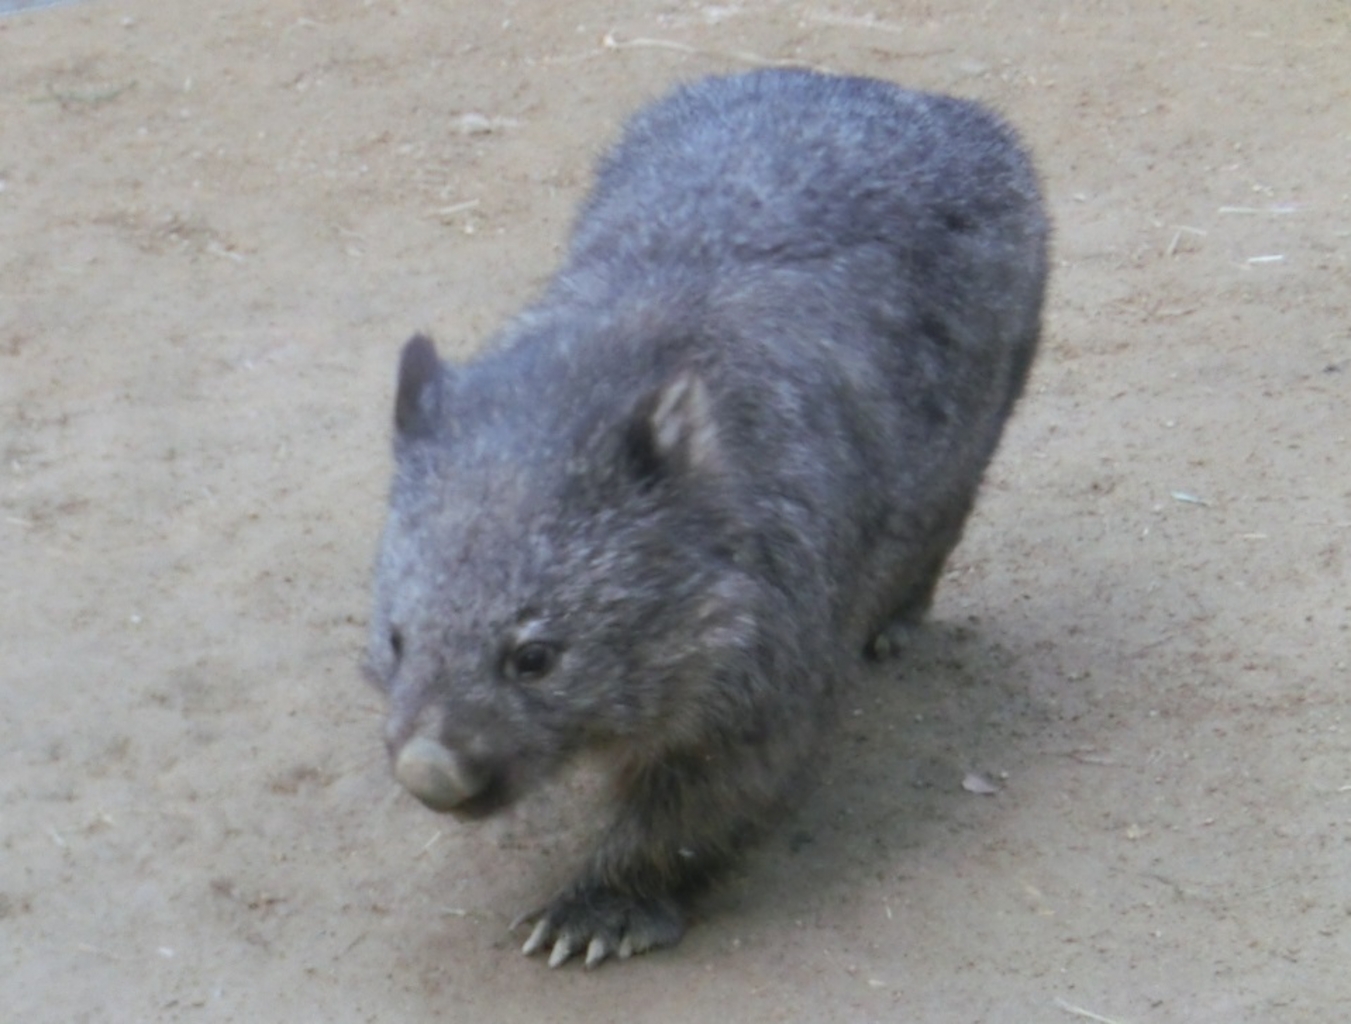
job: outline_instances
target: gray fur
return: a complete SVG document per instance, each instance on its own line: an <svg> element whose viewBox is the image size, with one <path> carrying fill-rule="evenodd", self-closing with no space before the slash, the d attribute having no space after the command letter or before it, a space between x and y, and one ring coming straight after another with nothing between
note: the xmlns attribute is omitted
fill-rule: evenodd
<svg viewBox="0 0 1351 1024"><path fill-rule="evenodd" d="M431 807L474 818L502 808L584 749L601 749L614 769L614 817L576 881L536 913L526 952L549 949L551 965L584 953L587 965L679 941L688 903L794 795L830 710L833 689L861 653L888 651L893 629L922 617L1035 355L1045 280L1047 231L1034 172L1010 130L979 105L866 80L784 70L699 81L638 113L604 162L574 231L566 263L544 294L471 364L449 367L421 337L405 348L396 403L396 472L379 565L366 671L389 698L386 738L399 780Z"/></svg>

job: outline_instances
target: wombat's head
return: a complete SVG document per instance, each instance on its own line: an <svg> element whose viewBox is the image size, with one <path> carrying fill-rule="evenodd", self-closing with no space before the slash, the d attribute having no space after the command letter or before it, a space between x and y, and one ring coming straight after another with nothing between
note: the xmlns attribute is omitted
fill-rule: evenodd
<svg viewBox="0 0 1351 1024"><path fill-rule="evenodd" d="M401 361L395 416L396 473L379 563L365 674L388 696L387 742L398 781L432 809L479 817L503 806L581 747L611 744L636 757L699 741L711 716L725 713L736 688L727 684L754 631L746 578L737 567L737 539L727 516L719 438L705 385L696 374L677 371L631 395L623 380L595 381L558 359L505 354L459 370L441 364L430 341L417 336L406 345Z"/></svg>

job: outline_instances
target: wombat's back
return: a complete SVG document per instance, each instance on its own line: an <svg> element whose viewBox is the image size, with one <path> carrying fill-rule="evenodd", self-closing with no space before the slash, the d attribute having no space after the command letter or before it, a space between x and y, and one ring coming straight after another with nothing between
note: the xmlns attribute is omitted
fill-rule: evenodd
<svg viewBox="0 0 1351 1024"><path fill-rule="evenodd" d="M752 262L787 263L831 256L858 245L878 244L919 264L942 258L955 236L974 235L981 243L1026 258L1045 233L1035 174L1010 129L986 108L954 97L909 91L879 80L777 70L700 80L635 115L600 168L596 184L578 220L570 251L574 269L593 260L612 267L616 252L647 263L723 269Z"/></svg>

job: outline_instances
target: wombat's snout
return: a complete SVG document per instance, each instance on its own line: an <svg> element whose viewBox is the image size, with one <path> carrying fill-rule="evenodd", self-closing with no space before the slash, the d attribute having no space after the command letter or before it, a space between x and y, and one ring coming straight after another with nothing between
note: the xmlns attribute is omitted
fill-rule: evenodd
<svg viewBox="0 0 1351 1024"><path fill-rule="evenodd" d="M414 796L431 809L440 812L473 812L475 800L490 791L492 781L490 773L433 739L423 736L414 736L403 745L394 761L394 773L399 782Z"/></svg>

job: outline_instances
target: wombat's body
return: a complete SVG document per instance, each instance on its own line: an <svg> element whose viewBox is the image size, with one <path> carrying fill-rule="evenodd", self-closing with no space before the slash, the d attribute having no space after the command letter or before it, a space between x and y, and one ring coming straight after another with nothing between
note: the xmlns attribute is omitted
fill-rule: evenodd
<svg viewBox="0 0 1351 1024"><path fill-rule="evenodd" d="M614 767L614 819L576 882L537 913L526 952L550 947L553 965L584 949L588 964L677 941L686 904L796 790L829 710L833 686L865 649L886 650L889 629L923 615L1035 353L1044 285L1046 230L1033 171L1008 130L977 105L872 82L789 71L702 81L639 113L606 161L575 229L566 265L545 293L473 364L448 368L421 337L404 349L396 411L397 472L379 566L367 672L389 696L387 740L398 778L430 807L473 817L499 809L583 748L603 749Z"/></svg>

